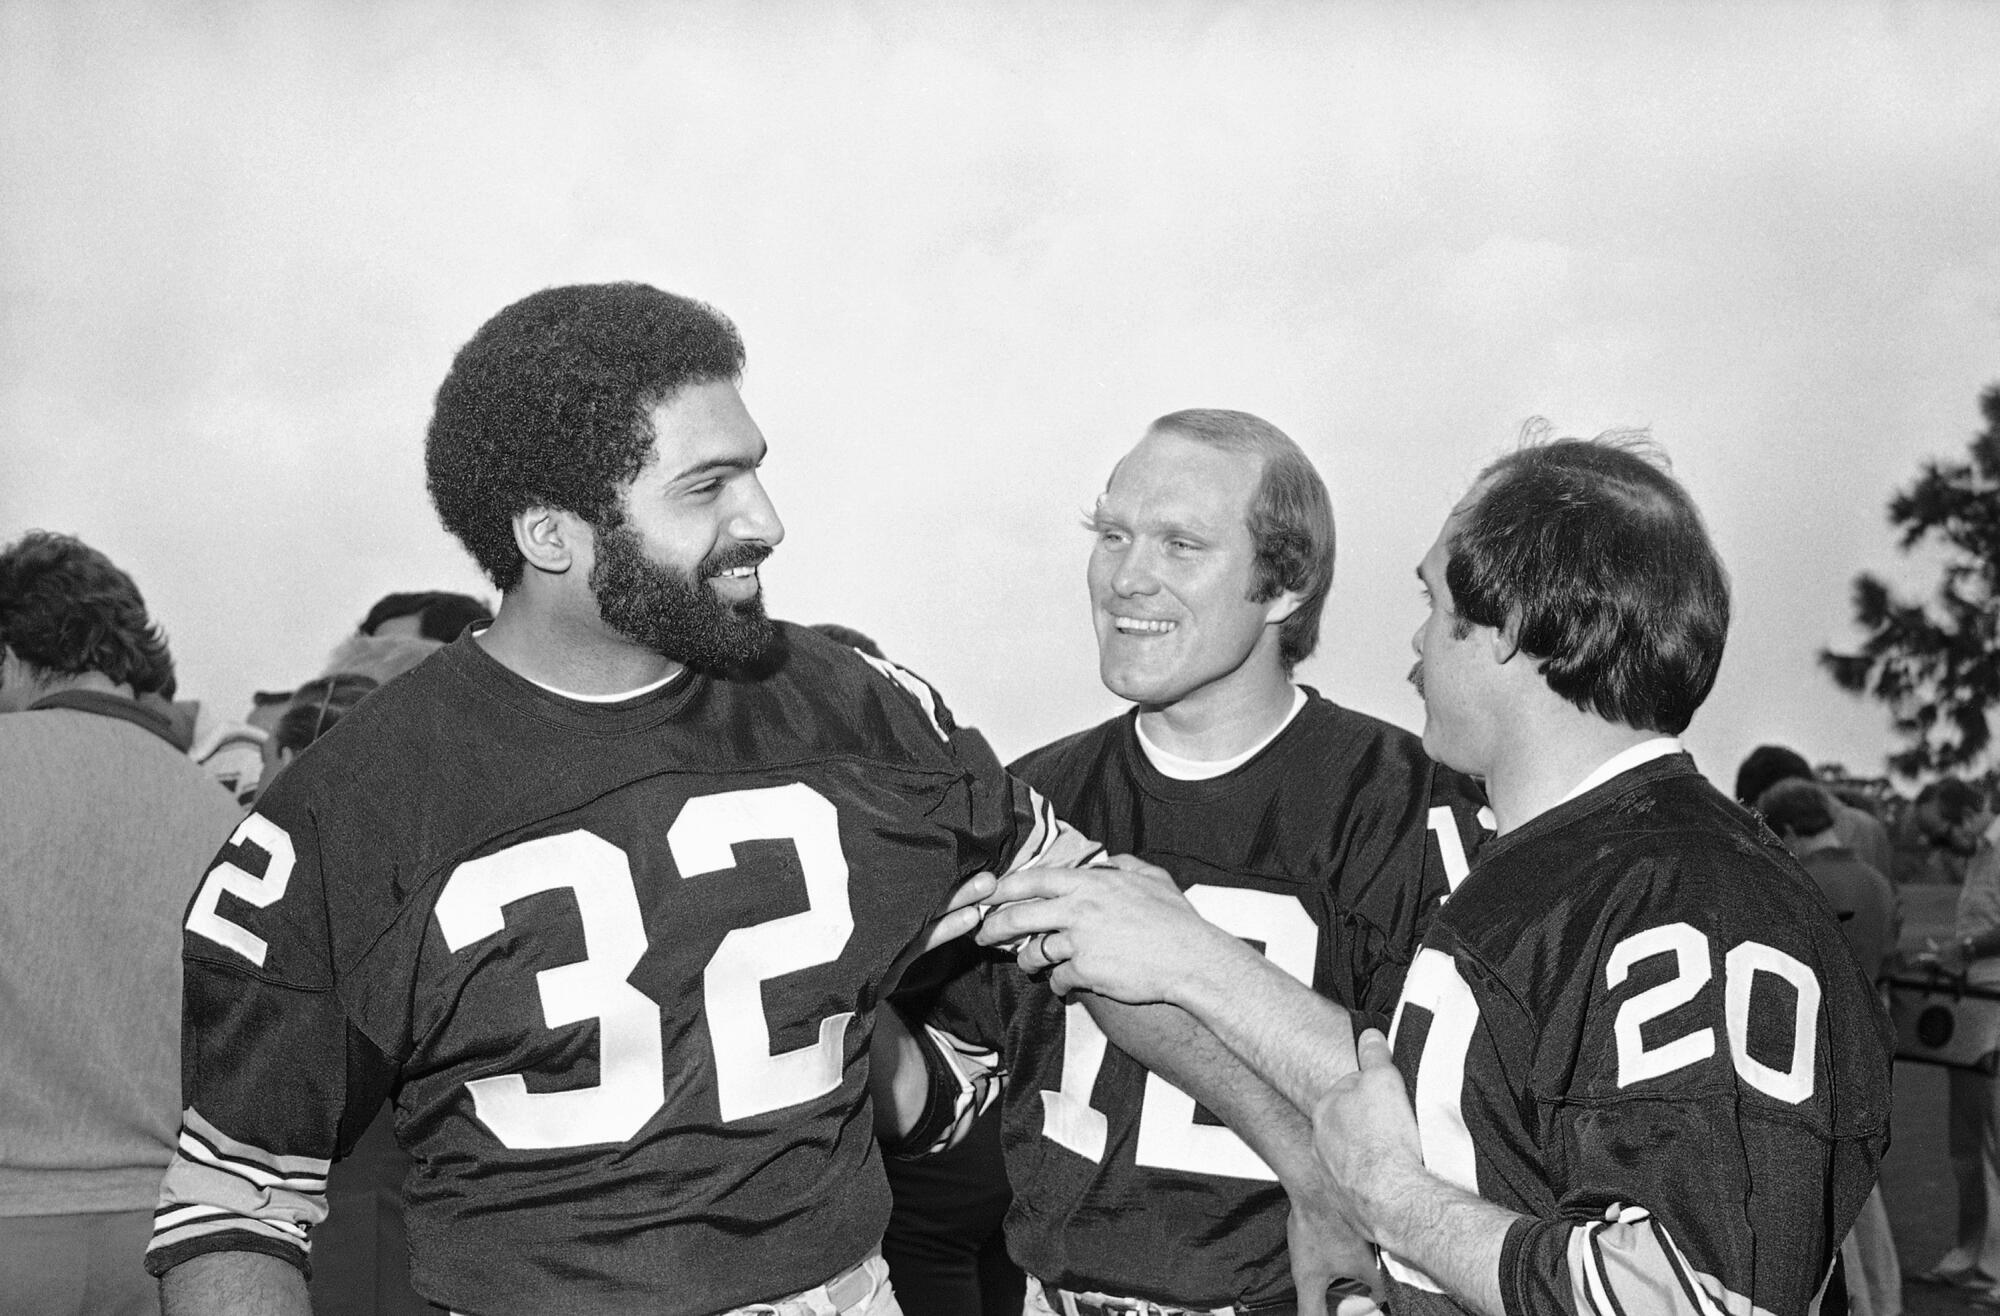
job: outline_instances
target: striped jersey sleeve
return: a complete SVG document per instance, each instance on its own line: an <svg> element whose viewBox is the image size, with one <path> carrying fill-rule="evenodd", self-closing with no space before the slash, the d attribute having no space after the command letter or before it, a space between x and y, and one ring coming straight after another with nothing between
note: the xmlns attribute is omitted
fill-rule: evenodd
<svg viewBox="0 0 2000 1316"><path fill-rule="evenodd" d="M301 1265L308 1250L308 1231L326 1217L326 1182L331 1162L324 1158L276 1155L229 1137L191 1107L185 1111L175 1155L164 1181L148 1257L158 1257L167 1266L224 1242L231 1250L264 1252Z"/></svg>
<svg viewBox="0 0 2000 1316"><path fill-rule="evenodd" d="M1524 1220L1511 1230L1502 1253L1501 1275L1514 1283L1507 1305L1511 1311L1550 1310L1548 1285L1562 1290L1570 1309L1582 1316L1771 1316L1767 1311L1691 1261L1662 1221L1643 1207L1615 1205L1606 1210L1604 1219L1580 1224ZM1805 1316L1820 1316L1825 1289L1823 1284Z"/></svg>
<svg viewBox="0 0 2000 1316"><path fill-rule="evenodd" d="M189 907L183 937L182 1127L161 1188L146 1265L157 1276L194 1256L213 1251L259 1252L278 1257L309 1275L310 1232L327 1214L326 1181L330 1166L385 1101L393 1077L389 1064L357 1031L334 989L329 921L323 893L318 832L309 810L280 782L243 821L218 853Z"/></svg>

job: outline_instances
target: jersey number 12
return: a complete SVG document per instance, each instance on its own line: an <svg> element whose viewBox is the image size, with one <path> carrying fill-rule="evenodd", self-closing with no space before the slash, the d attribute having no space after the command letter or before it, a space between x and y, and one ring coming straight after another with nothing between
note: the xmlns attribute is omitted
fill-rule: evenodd
<svg viewBox="0 0 2000 1316"><path fill-rule="evenodd" d="M1277 1175L1233 1132L1224 1126L1195 1123L1195 1099L1156 1074L1147 1073L1134 1158L1138 1166L1228 1177L1275 1181ZM1241 938L1263 942L1267 959L1310 987L1317 950L1318 928L1295 897L1271 892L1197 884L1184 893L1202 917ZM1097 1163L1102 1161L1108 1138L1108 1119L1089 1104L1105 1055L1107 1039L1081 1003L1066 1006L1061 1090L1042 1090L1045 1137Z"/></svg>

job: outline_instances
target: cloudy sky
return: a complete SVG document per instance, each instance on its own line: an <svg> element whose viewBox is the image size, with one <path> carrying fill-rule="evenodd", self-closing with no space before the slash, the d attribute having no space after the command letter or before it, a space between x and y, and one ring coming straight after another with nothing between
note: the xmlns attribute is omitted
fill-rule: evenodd
<svg viewBox="0 0 2000 1316"><path fill-rule="evenodd" d="M1767 739L1873 771L1890 745L1884 714L1839 692L1814 667L1819 646L1850 642L1848 583L1864 567L1921 588L1928 566L1899 558L1882 507L1925 458L1961 453L2000 355L2000 7L1989 3L761 3L0 3L0 538L37 526L78 532L133 571L172 637L185 693L230 706L306 678L380 593L483 584L427 507L420 458L430 399L456 347L499 306L548 284L633 277L711 300L738 321L751 352L745 395L773 447L766 478L790 535L764 574L776 613L856 625L930 679L1009 756L1115 710L1096 681L1077 517L1151 416L1190 405L1254 410L1301 441L1333 487L1342 549L1325 642L1301 676L1344 702L1415 727L1422 712L1402 680L1420 607L1411 570L1468 479L1537 414L1566 434L1649 424L1704 508L1733 576L1738 612L1720 685L1689 737L1702 766L1726 785L1744 751Z"/></svg>

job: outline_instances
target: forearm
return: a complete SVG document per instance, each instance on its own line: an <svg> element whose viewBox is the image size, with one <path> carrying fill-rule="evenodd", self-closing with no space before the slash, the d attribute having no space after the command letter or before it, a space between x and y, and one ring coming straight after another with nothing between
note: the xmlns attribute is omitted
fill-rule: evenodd
<svg viewBox="0 0 2000 1316"><path fill-rule="evenodd" d="M1502 1256L1509 1231L1520 1216L1417 1168L1389 1183L1380 1183L1364 1194L1364 1230L1392 1259L1421 1271L1465 1305L1486 1316L1505 1316L1501 1284Z"/></svg>
<svg viewBox="0 0 2000 1316"><path fill-rule="evenodd" d="M1231 940L1239 950L1216 956L1183 977L1174 999L1268 1085L1300 1112L1309 1112L1333 1082L1355 1070L1353 1024L1347 1010L1307 988L1243 942Z"/></svg>
<svg viewBox="0 0 2000 1316"><path fill-rule="evenodd" d="M1249 1144L1291 1191L1309 1190L1321 1168L1313 1155L1310 1119L1255 1073L1198 1020L1177 1006L1166 1004L1130 1005L1084 991L1074 997L1081 1000L1109 1039L1123 1051L1200 1101Z"/></svg>
<svg viewBox="0 0 2000 1316"><path fill-rule="evenodd" d="M1277 1176L1289 1197L1288 1237L1290 1266L1303 1310L1317 1310L1330 1282L1342 1282L1349 1293L1356 1282L1374 1289L1380 1283L1374 1250L1337 1214L1335 1186L1313 1150L1311 1125L1301 1111L1248 1069L1245 1063L1194 1018L1171 1004L1127 1005L1085 993L1080 997L1110 1039L1155 1072L1197 1098L1231 1128Z"/></svg>
<svg viewBox="0 0 2000 1316"><path fill-rule="evenodd" d="M278 1258L261 1253L219 1252L194 1257L166 1272L161 1279L162 1316L311 1316L306 1282L298 1268Z"/></svg>

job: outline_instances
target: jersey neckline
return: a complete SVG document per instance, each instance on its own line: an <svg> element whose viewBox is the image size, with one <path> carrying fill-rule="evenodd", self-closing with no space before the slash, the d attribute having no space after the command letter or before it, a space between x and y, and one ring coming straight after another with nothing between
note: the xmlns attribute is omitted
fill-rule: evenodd
<svg viewBox="0 0 2000 1316"><path fill-rule="evenodd" d="M674 717L704 684L706 677L689 666L664 681L614 700L575 699L526 677L491 656L469 632L441 650L441 658L466 679L523 714L575 730L601 735L613 735L657 725Z"/></svg>
<svg viewBox="0 0 2000 1316"><path fill-rule="evenodd" d="M1152 761L1138 731L1138 710L1135 706L1122 716L1120 730L1121 750L1130 760L1134 786L1159 799L1194 802L1212 800L1256 784L1285 759L1277 750L1307 732L1307 727L1322 717L1334 717L1346 710L1303 682L1297 686L1305 701L1278 731L1244 761L1217 775L1184 779L1164 772Z"/></svg>

